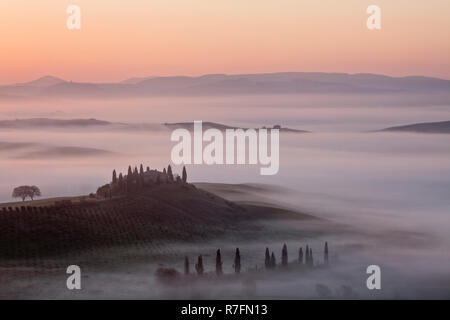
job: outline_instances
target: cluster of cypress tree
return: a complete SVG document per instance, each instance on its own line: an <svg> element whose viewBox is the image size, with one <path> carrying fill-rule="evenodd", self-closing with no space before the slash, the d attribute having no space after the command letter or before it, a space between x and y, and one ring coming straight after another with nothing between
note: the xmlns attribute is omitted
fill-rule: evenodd
<svg viewBox="0 0 450 320"><path fill-rule="evenodd" d="M216 252L216 274L219 276L223 274L223 270L222 267L223 265L220 248ZM235 256L234 261L233 267L235 271L236 274L239 274L241 270L241 260L239 248L236 248ZM197 274L199 275L203 275L204 271L203 259L202 255L199 255L197 259L197 263L195 265L195 269ZM190 272L189 258L186 256L184 260L184 274L189 276Z"/></svg>
<svg viewBox="0 0 450 320"><path fill-rule="evenodd" d="M302 247L299 248L298 253L298 264L304 264L308 266L314 266L314 260L312 248L310 248L307 244L304 252ZM270 254L269 252L269 248L266 248L265 255L265 265L266 269L272 269L276 267L276 262L274 253ZM288 266L288 253L286 244L284 244L282 248L281 263L282 266ZM329 243L325 242L324 253L324 265L328 265L328 244Z"/></svg>
<svg viewBox="0 0 450 320"><path fill-rule="evenodd" d="M306 244L305 255L302 247L299 248L298 255L298 261L300 264L304 264L311 267L314 266L314 261L312 249ZM270 253L269 248L266 248L265 253L265 269L272 269L276 268L276 260L274 252ZM239 274L241 270L241 259L240 252L239 248L236 248L234 262L233 267L236 274ZM223 270L222 267L223 265L220 248L216 252L216 274L219 276L223 274ZM288 266L288 253L287 246L285 243L282 248L281 262L281 266ZM198 275L202 275L204 272L203 259L201 254L197 259L197 263L195 264L195 268ZM324 253L324 265L328 265L328 244L329 243L325 242ZM187 276L189 274L190 270L188 257L185 257L184 266L184 272Z"/></svg>
<svg viewBox="0 0 450 320"><path fill-rule="evenodd" d="M172 170L171 165L164 169L162 173L156 171L156 177L154 180L146 178L146 174L150 172L150 167L147 165L145 172L142 163L139 168L129 166L127 174L125 176L120 173L118 177L115 169L113 170L112 177L112 181L110 185L106 185L102 187L102 195L112 195L130 192L135 192L153 184L171 183L175 182L182 183L187 183L187 175L186 168L183 166L182 177L178 176L174 177Z"/></svg>
<svg viewBox="0 0 450 320"><path fill-rule="evenodd" d="M266 269L274 269L276 266L276 260L275 256L273 252L270 255L269 250L269 248L266 248L265 255L265 265Z"/></svg>

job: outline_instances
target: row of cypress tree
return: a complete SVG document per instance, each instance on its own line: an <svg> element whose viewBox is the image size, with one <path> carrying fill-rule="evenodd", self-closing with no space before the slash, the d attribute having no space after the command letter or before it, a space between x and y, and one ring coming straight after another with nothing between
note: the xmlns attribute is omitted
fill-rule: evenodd
<svg viewBox="0 0 450 320"><path fill-rule="evenodd" d="M312 248L311 249L307 244L305 250L305 256L303 253L303 248L301 247L299 248L298 259L298 263L307 265L312 267L314 264ZM265 269L273 269L277 266L275 255L273 251L270 255L269 248L266 248L265 253ZM216 252L216 274L219 276L223 274L223 265L220 248ZM240 252L239 248L236 248L234 262L233 267L236 274L239 274L241 270L241 259ZM198 275L202 275L204 272L203 259L202 255L199 255L195 264L195 269ZM288 245L284 244L282 249L281 264L283 266L288 266L288 253L287 246ZM184 263L184 274L186 275L190 274L190 266L189 259L186 255ZM324 264L328 266L328 244L329 243L325 242L324 251Z"/></svg>

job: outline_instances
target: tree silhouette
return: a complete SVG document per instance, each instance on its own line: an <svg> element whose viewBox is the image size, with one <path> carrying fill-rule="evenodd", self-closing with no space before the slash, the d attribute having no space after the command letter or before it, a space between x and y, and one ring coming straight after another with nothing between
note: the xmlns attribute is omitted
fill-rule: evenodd
<svg viewBox="0 0 450 320"><path fill-rule="evenodd" d="M310 247L309 258L310 266L312 267L314 265L313 261L313 257L312 250Z"/></svg>
<svg viewBox="0 0 450 320"><path fill-rule="evenodd" d="M191 272L190 271L189 260L187 256L185 256L184 265L184 274L187 275Z"/></svg>
<svg viewBox="0 0 450 320"><path fill-rule="evenodd" d="M39 188L38 187L33 185L32 187L31 185L29 192L29 198L30 196L31 200L34 200L34 197L39 196L41 196L41 192Z"/></svg>
<svg viewBox="0 0 450 320"><path fill-rule="evenodd" d="M303 251L301 246L299 249L298 263L299 262L301 264L303 264Z"/></svg>
<svg viewBox="0 0 450 320"><path fill-rule="evenodd" d="M272 252L270 260L270 264L271 268L275 268L276 266L276 259L274 253Z"/></svg>
<svg viewBox="0 0 450 320"><path fill-rule="evenodd" d="M133 180L133 176L131 166L129 166L128 169L127 177L126 182L127 186L126 184L127 192L131 192L133 188L132 186Z"/></svg>
<svg viewBox="0 0 450 320"><path fill-rule="evenodd" d="M112 183L115 184L117 183L117 178L116 171L114 168L112 176Z"/></svg>
<svg viewBox="0 0 450 320"><path fill-rule="evenodd" d="M305 264L308 265L309 265L309 249L308 245L306 245L305 254Z"/></svg>
<svg viewBox="0 0 450 320"><path fill-rule="evenodd" d="M187 174L185 166L183 166L182 177L183 184L184 183L188 182L187 181Z"/></svg>
<svg viewBox="0 0 450 320"><path fill-rule="evenodd" d="M329 243L325 242L324 253L324 261L325 265L328 265L328 244Z"/></svg>
<svg viewBox="0 0 450 320"><path fill-rule="evenodd" d="M122 191L124 186L124 183L122 173L119 174L118 182L118 186L120 191Z"/></svg>
<svg viewBox="0 0 450 320"><path fill-rule="evenodd" d="M222 270L222 265L221 254L220 249L218 249L216 255L216 274L218 275L222 275L223 271Z"/></svg>
<svg viewBox="0 0 450 320"><path fill-rule="evenodd" d="M270 259L270 255L269 250L266 246L265 257L265 268L268 269L271 267Z"/></svg>
<svg viewBox="0 0 450 320"><path fill-rule="evenodd" d="M196 265L195 266L196 270L198 275L202 275L204 271L203 264L202 254L198 256L198 261Z"/></svg>
<svg viewBox="0 0 450 320"><path fill-rule="evenodd" d="M282 266L287 266L288 262L288 255L287 248L286 244L284 244L282 250L282 258L281 260Z"/></svg>
<svg viewBox="0 0 450 320"><path fill-rule="evenodd" d="M234 264L235 273L240 273L241 267L241 260L239 248L236 248L236 250Z"/></svg>
<svg viewBox="0 0 450 320"><path fill-rule="evenodd" d="M173 177L172 169L170 165L168 165L167 173L168 177L168 180L169 182L173 182L174 178Z"/></svg>
<svg viewBox="0 0 450 320"><path fill-rule="evenodd" d="M140 175L143 175L144 173L143 165L141 163L140 165L140 170L139 171Z"/></svg>
<svg viewBox="0 0 450 320"><path fill-rule="evenodd" d="M149 172L150 171L150 167L148 165L146 168L146 172Z"/></svg>
<svg viewBox="0 0 450 320"><path fill-rule="evenodd" d="M15 198L21 198L23 202L28 197L30 197L34 201L34 197L41 196L41 192L39 188L36 186L20 186L13 189L12 197Z"/></svg>

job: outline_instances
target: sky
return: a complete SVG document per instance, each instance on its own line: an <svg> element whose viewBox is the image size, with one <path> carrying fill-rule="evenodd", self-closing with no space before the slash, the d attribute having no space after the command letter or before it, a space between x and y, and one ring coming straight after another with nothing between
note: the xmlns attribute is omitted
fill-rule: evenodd
<svg viewBox="0 0 450 320"><path fill-rule="evenodd" d="M42 0L38 1L20 0L1 0L0 8L0 84L28 81L44 75L54 75L68 80L106 82L120 81L132 77L178 75L198 75L214 73L253 73L295 71L321 72L378 73L395 76L424 75L450 79L450 1L446 0L249 0L94 0ZM66 27L67 7L76 3L81 9L81 30L70 30ZM367 7L374 4L381 8L381 30L370 30L366 27Z"/></svg>

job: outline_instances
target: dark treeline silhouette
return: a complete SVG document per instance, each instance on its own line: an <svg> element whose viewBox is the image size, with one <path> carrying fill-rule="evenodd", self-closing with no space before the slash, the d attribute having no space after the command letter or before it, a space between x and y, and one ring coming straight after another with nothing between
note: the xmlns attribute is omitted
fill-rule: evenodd
<svg viewBox="0 0 450 320"><path fill-rule="evenodd" d="M136 193L147 188L167 183L174 183L183 184L187 183L187 172L185 167L183 167L182 176L176 175L174 176L170 165L161 172L154 169L152 171L148 165L144 172L144 167L141 163L139 167L135 166L133 170L132 165L128 166L128 170L126 176L119 172L119 176L117 178L117 170L113 170L111 183L99 187L96 194L107 199L117 195L123 195L129 193Z"/></svg>

